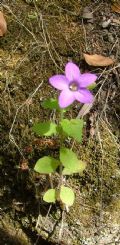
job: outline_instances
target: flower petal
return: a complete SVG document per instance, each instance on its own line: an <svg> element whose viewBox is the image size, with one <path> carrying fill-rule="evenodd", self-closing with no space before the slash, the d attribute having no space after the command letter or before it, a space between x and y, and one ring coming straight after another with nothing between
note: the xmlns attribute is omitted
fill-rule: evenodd
<svg viewBox="0 0 120 245"><path fill-rule="evenodd" d="M59 90L62 90L68 88L69 81L68 80L65 75L55 75L50 78L49 79L49 83L54 87Z"/></svg>
<svg viewBox="0 0 120 245"><path fill-rule="evenodd" d="M69 90L70 89L66 89L61 92L58 101L59 99L59 105L61 108L65 108L72 104L74 101L75 100L74 93Z"/></svg>
<svg viewBox="0 0 120 245"><path fill-rule="evenodd" d="M93 101L94 97L90 91L86 89L80 89L79 91L75 92L74 93L75 99L78 101L82 103L91 103Z"/></svg>
<svg viewBox="0 0 120 245"><path fill-rule="evenodd" d="M80 71L78 66L72 62L68 62L65 67L65 74L67 78L69 81L70 82L74 81L78 81L78 80L80 76Z"/></svg>
<svg viewBox="0 0 120 245"><path fill-rule="evenodd" d="M79 83L80 87L83 87L84 88L88 86L96 81L97 77L95 74L87 73L83 73L85 74L81 74L79 78Z"/></svg>

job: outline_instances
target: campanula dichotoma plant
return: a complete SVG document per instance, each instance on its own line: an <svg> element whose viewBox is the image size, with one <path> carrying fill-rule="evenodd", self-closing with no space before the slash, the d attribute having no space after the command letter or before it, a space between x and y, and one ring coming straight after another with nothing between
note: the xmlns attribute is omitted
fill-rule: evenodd
<svg viewBox="0 0 120 245"><path fill-rule="evenodd" d="M87 73L81 74L78 66L72 62L68 62L65 67L65 74L55 75L49 78L49 83L56 89L60 90L60 94L58 100L52 98L47 100L42 103L42 106L47 109L57 109L60 113L60 119L58 124L49 121L45 122L35 123L33 127L33 131L40 136L52 136L56 135L59 137L60 141L59 159L54 158L50 156L44 156L37 161L34 168L38 173L43 174L55 174L55 172L59 173L59 182L57 188L51 188L46 191L43 197L43 200L49 203L54 203L58 201L63 204L63 206L67 207L72 205L74 201L75 196L73 190L63 184L63 175L70 175L83 172L86 166L86 164L78 158L76 154L70 149L65 147L65 141L66 137L70 137L77 141L77 142L81 143L82 139L83 119L71 119L69 120L64 117L66 108L71 105L75 101L85 104L92 103L94 97L90 91L89 92L89 87L91 84L95 84L97 77L95 74Z"/></svg>
<svg viewBox="0 0 120 245"><path fill-rule="evenodd" d="M93 94L92 96L91 92L86 88L93 83L94 83L97 78L96 75L89 73L81 74L79 68L74 63L70 62L68 62L65 67L65 75L55 75L50 78L49 81L51 85L61 91L59 98L59 106L62 108L64 108L70 105L76 100L79 102L84 103L91 103L93 99Z"/></svg>

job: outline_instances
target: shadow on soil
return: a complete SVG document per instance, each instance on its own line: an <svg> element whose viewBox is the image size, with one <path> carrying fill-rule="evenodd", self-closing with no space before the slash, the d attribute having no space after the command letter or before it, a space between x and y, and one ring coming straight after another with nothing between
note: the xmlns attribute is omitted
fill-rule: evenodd
<svg viewBox="0 0 120 245"><path fill-rule="evenodd" d="M2 229L0 229L0 244L2 245L6 245L4 244L9 245L26 245L29 243L22 241L21 241L14 236L13 236L9 234L5 231ZM48 245L48 244L52 245L52 243L46 241L40 237L39 236L39 241L37 243L33 243L38 245L40 244L41 245ZM35 241L31 241L34 242L37 240L33 238L35 237L34 236L32 233L33 239ZM29 244L31 244L30 242Z"/></svg>

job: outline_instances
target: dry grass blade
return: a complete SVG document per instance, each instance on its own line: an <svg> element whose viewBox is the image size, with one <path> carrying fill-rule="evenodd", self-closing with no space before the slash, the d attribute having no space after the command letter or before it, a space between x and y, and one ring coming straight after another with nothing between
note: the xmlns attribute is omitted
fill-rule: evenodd
<svg viewBox="0 0 120 245"><path fill-rule="evenodd" d="M79 112L77 116L77 118L82 118L87 114L88 114L93 105L93 103L89 104L84 104Z"/></svg>
<svg viewBox="0 0 120 245"><path fill-rule="evenodd" d="M107 57L100 55L95 54L93 55L86 54L84 53L83 55L85 59L86 63L90 64L88 65L96 66L100 66L102 67L112 65L115 61L115 60L109 57Z"/></svg>
<svg viewBox="0 0 120 245"><path fill-rule="evenodd" d="M111 6L112 10L113 11L117 13L120 13L120 3L115 3Z"/></svg>
<svg viewBox="0 0 120 245"><path fill-rule="evenodd" d="M7 29L7 24L3 14L1 10L0 12L0 35L1 37L6 33Z"/></svg>

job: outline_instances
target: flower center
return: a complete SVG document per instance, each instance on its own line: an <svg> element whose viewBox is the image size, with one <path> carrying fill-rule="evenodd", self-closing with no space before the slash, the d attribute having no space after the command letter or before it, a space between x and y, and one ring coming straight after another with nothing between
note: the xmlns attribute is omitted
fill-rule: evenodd
<svg viewBox="0 0 120 245"><path fill-rule="evenodd" d="M73 82L70 83L69 88L71 91L77 91L78 89L78 84L77 83L73 81Z"/></svg>

